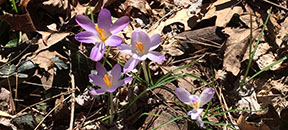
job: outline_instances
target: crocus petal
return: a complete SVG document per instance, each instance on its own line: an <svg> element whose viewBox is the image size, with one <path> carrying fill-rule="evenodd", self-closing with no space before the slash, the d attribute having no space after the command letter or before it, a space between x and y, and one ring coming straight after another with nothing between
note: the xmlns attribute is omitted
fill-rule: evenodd
<svg viewBox="0 0 288 130"><path fill-rule="evenodd" d="M133 70L137 64L138 64L139 60L132 58L130 58L124 66L123 71L125 74Z"/></svg>
<svg viewBox="0 0 288 130"><path fill-rule="evenodd" d="M92 49L90 53L90 59L94 60L92 61L97 61L101 60L102 56L103 57L105 49L105 44L103 43L97 43Z"/></svg>
<svg viewBox="0 0 288 130"><path fill-rule="evenodd" d="M198 118L197 120L197 124L201 127L205 126L204 125L204 123L201 118Z"/></svg>
<svg viewBox="0 0 288 130"><path fill-rule="evenodd" d="M99 41L98 37L95 35L95 33L87 31L83 31L85 32L81 32L77 34L76 33L75 39L80 42L87 43L93 43Z"/></svg>
<svg viewBox="0 0 288 130"><path fill-rule="evenodd" d="M201 119L201 115L203 111L203 109L195 109L193 110L188 112L188 115L190 115L192 120L198 120L200 117Z"/></svg>
<svg viewBox="0 0 288 130"><path fill-rule="evenodd" d="M118 46L118 50L123 53L126 54L132 54L132 49L129 45L125 44L120 44L122 45Z"/></svg>
<svg viewBox="0 0 288 130"><path fill-rule="evenodd" d="M106 69L101 63L97 62L96 64L96 68L97 74L98 75L101 77L104 77L105 74L107 74L107 70Z"/></svg>
<svg viewBox="0 0 288 130"><path fill-rule="evenodd" d="M125 29L129 24L129 20L130 21L128 16L124 16L119 19L111 26L110 31L112 34L116 34L121 31Z"/></svg>
<svg viewBox="0 0 288 130"><path fill-rule="evenodd" d="M151 41L149 47L149 51L156 49L160 44L161 40L161 38L160 34L156 34L151 37Z"/></svg>
<svg viewBox="0 0 288 130"><path fill-rule="evenodd" d="M133 76L129 76L131 77L128 77L124 79L123 78L124 84L125 84L129 83L133 78Z"/></svg>
<svg viewBox="0 0 288 130"><path fill-rule="evenodd" d="M113 92L120 86L114 86L116 87L112 87L106 90L108 92Z"/></svg>
<svg viewBox="0 0 288 130"><path fill-rule="evenodd" d="M151 41L150 38L144 31L140 30L135 30L132 34L131 40L131 44L133 49L137 49L135 42L142 42L143 46L143 52L148 52L148 47L147 43L148 45Z"/></svg>
<svg viewBox="0 0 288 130"><path fill-rule="evenodd" d="M76 21L81 27L87 31L88 31L92 32L97 33L96 28L95 30L95 25L87 16L81 15L76 15L75 19Z"/></svg>
<svg viewBox="0 0 288 130"><path fill-rule="evenodd" d="M104 8L104 9L101 10L98 16L97 23L98 23L98 27L103 29L106 30L110 30L112 22L111 20L111 16L110 11Z"/></svg>
<svg viewBox="0 0 288 130"><path fill-rule="evenodd" d="M108 45L111 46L115 47L113 46L117 46L121 45L122 41L122 38L116 35L112 35L104 42Z"/></svg>
<svg viewBox="0 0 288 130"><path fill-rule="evenodd" d="M107 91L104 89L95 89L97 90L92 90L91 89L90 94L95 95L100 95L105 93Z"/></svg>
<svg viewBox="0 0 288 130"><path fill-rule="evenodd" d="M135 53L132 55L133 58L138 60L141 61L148 59L147 58L147 53L146 55L142 55L142 56Z"/></svg>
<svg viewBox="0 0 288 130"><path fill-rule="evenodd" d="M158 62L159 63L164 61L165 59L165 57L162 53L154 51L149 51L147 55L148 58L154 62Z"/></svg>
<svg viewBox="0 0 288 130"><path fill-rule="evenodd" d="M199 102L199 107L201 107L210 101L213 97L215 93L215 90L212 88L207 88L200 94L199 99L200 97Z"/></svg>
<svg viewBox="0 0 288 130"><path fill-rule="evenodd" d="M108 87L104 81L103 82L103 78L98 75L90 74L89 73L89 78L93 81L93 85L94 84L102 89L108 89Z"/></svg>
<svg viewBox="0 0 288 130"><path fill-rule="evenodd" d="M114 65L114 66L111 71L111 73L113 77L112 87L113 85L114 87L114 83L117 83L120 77L121 73L121 66L118 64Z"/></svg>
<svg viewBox="0 0 288 130"><path fill-rule="evenodd" d="M191 105L192 103L192 95L184 88L177 88L175 89L176 95L179 99L180 101L188 105Z"/></svg>

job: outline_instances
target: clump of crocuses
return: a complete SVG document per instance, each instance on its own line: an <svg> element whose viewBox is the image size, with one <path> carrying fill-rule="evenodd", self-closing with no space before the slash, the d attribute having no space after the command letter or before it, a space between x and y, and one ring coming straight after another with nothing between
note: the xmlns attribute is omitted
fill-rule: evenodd
<svg viewBox="0 0 288 130"><path fill-rule="evenodd" d="M196 95L192 95L184 88L176 88L176 94L180 101L182 101L184 103L193 107L193 110L188 112L188 115L192 117L191 118L192 120L196 120L198 124L202 127L204 126L204 124L201 118L202 112L203 114L203 109L201 107L209 102L213 97L215 93L215 90L212 88L207 88L201 93L199 97Z"/></svg>
<svg viewBox="0 0 288 130"><path fill-rule="evenodd" d="M147 59L147 58L153 61L154 62L162 62L165 60L165 56L159 52L155 51L152 50L154 50L160 45L161 37L159 34L156 34L151 37L151 38L143 31L139 30L135 30L132 34L131 42L131 46L130 46L126 44L120 44L122 45L118 47L119 51L126 54L131 54L132 56L127 62L124 66L124 73L127 73L133 70L138 63L139 61L143 61Z"/></svg>
<svg viewBox="0 0 288 130"><path fill-rule="evenodd" d="M106 68L99 63L98 64L97 62L96 67L97 74L90 74L89 77L91 81L92 79L93 84L101 88L97 89L91 91L89 92L93 95L99 95L103 94L107 92L113 92L119 87L131 81L132 80L132 76L130 77L128 77L122 80L120 80L122 67L118 64L115 65L112 69L110 73L107 72Z"/></svg>
<svg viewBox="0 0 288 130"><path fill-rule="evenodd" d="M92 49L91 53L90 54L90 59L97 61L101 60L105 52L105 47L106 45L111 46L119 46L122 42L122 38L116 35L118 33L128 26L129 22L129 17L125 16L124 16L119 19L113 24L112 24L110 11L106 9L102 9L99 14L98 17L96 26L87 16L81 15L77 15L75 19L76 19L76 21L85 31L78 33L74 38L80 42L87 43L94 43L95 45Z"/></svg>

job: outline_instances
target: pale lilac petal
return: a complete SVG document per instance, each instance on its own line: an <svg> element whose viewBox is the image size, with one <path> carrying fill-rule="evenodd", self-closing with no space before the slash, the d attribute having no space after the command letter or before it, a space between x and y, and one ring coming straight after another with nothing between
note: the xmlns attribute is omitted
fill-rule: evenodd
<svg viewBox="0 0 288 130"><path fill-rule="evenodd" d="M76 15L75 19L78 25L79 25L84 29L87 31L88 31L92 32L97 33L96 28L95 30L95 25L87 16L81 15Z"/></svg>
<svg viewBox="0 0 288 130"><path fill-rule="evenodd" d="M199 102L199 107L201 107L209 102L213 97L215 93L215 90L212 88L207 88L200 94L199 99L200 97Z"/></svg>
<svg viewBox="0 0 288 130"><path fill-rule="evenodd" d="M191 95L190 97L193 103L198 102L199 101L199 97L195 95Z"/></svg>
<svg viewBox="0 0 288 130"><path fill-rule="evenodd" d="M201 127L205 126L204 125L204 123L201 118L198 118L197 120L197 124Z"/></svg>
<svg viewBox="0 0 288 130"><path fill-rule="evenodd" d="M160 34L156 34L151 37L151 41L149 45L149 51L151 51L155 49L159 46L161 41L161 37Z"/></svg>
<svg viewBox="0 0 288 130"><path fill-rule="evenodd" d="M112 46L112 47L121 45L122 41L122 38L116 35L112 35L105 41L106 45Z"/></svg>
<svg viewBox="0 0 288 130"><path fill-rule="evenodd" d="M106 30L110 30L112 22L111 20L111 16L110 11L104 8L104 9L101 10L98 16L97 23L98 23L98 27L103 29Z"/></svg>
<svg viewBox="0 0 288 130"><path fill-rule="evenodd" d="M148 58L154 62L158 62L159 63L164 61L165 59L165 57L162 53L154 51L149 51L147 55Z"/></svg>
<svg viewBox="0 0 288 130"><path fill-rule="evenodd" d="M96 34L88 31L83 31L85 32L81 32L75 35L75 39L80 42L87 43L93 43L99 41L97 36L95 35Z"/></svg>
<svg viewBox="0 0 288 130"><path fill-rule="evenodd" d="M131 44L133 49L137 49L135 42L142 42L143 46L143 52L148 52L149 49L147 43L148 45L151 41L150 38L144 31L140 30L136 29L138 30L135 30L132 34L131 40Z"/></svg>
<svg viewBox="0 0 288 130"><path fill-rule="evenodd" d="M133 76L129 76L131 77L128 77L124 79L123 78L124 84L125 84L129 83L133 78Z"/></svg>
<svg viewBox="0 0 288 130"><path fill-rule="evenodd" d="M108 87L104 81L102 76L101 78L99 75L89 74L89 78L93 81L93 84L101 88L102 89L107 89Z"/></svg>
<svg viewBox="0 0 288 130"><path fill-rule="evenodd" d="M108 92L113 92L120 86L115 86L117 87L112 87L106 90Z"/></svg>
<svg viewBox="0 0 288 130"><path fill-rule="evenodd" d="M192 103L192 95L184 88L177 88L175 89L176 95L180 101L188 105L191 105Z"/></svg>
<svg viewBox="0 0 288 130"><path fill-rule="evenodd" d="M141 61L146 60L147 59L147 55L142 55L142 56L135 53L132 55L133 58L138 60Z"/></svg>
<svg viewBox="0 0 288 130"><path fill-rule="evenodd" d="M92 90L91 89L90 94L95 95L101 95L105 93L107 91L104 89L95 89L97 90Z"/></svg>
<svg viewBox="0 0 288 130"><path fill-rule="evenodd" d="M105 44L103 43L97 43L92 49L90 53L90 59L94 60L92 61L97 61L101 60L104 54L105 50Z"/></svg>
<svg viewBox="0 0 288 130"><path fill-rule="evenodd" d="M136 66L138 64L139 60L132 58L130 58L124 66L123 71L125 74L133 70Z"/></svg>
<svg viewBox="0 0 288 130"><path fill-rule="evenodd" d="M101 63L97 62L96 64L96 68L97 74L98 75L101 77L104 77L105 74L107 74L107 70L106 69Z"/></svg>
<svg viewBox="0 0 288 130"><path fill-rule="evenodd" d="M124 16L119 19L111 26L110 31L112 34L116 34L125 29L129 24L130 19L129 18L128 16Z"/></svg>
<svg viewBox="0 0 288 130"><path fill-rule="evenodd" d="M113 69L112 67L111 73L113 77L113 80L112 85L113 87L115 82L116 84L119 80L121 73L121 66L119 64L115 64L117 65L114 65Z"/></svg>
<svg viewBox="0 0 288 130"><path fill-rule="evenodd" d="M195 109L193 110L188 112L188 113L191 117L192 120L198 120L200 117L201 119L201 117L203 110L204 109Z"/></svg>
<svg viewBox="0 0 288 130"><path fill-rule="evenodd" d="M118 46L118 50L123 53L126 54L132 54L132 49L129 45L125 44L120 44L122 45Z"/></svg>

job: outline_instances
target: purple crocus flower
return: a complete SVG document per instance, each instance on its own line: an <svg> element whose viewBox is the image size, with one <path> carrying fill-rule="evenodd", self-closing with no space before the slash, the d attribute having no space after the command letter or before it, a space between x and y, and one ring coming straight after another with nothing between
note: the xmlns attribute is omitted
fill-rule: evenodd
<svg viewBox="0 0 288 130"><path fill-rule="evenodd" d="M124 16L119 19L113 24L112 24L110 11L106 9L102 9L99 14L98 17L97 21L98 25L95 25L87 16L81 15L77 15L75 19L76 19L76 21L82 28L86 30L86 31L81 32L76 35L74 38L80 42L87 43L95 43L95 45L92 49L91 53L90 54L90 58L95 61L99 61L103 57L106 45L113 46L119 46L122 42L122 38L116 35L114 35L118 33L128 26L129 22L129 17L125 16Z"/></svg>
<svg viewBox="0 0 288 130"><path fill-rule="evenodd" d="M191 95L185 88L176 88L176 94L180 101L182 101L184 103L193 107L193 110L188 112L188 115L192 117L191 118L192 120L196 120L198 124L202 127L204 126L204 124L201 118L202 112L203 114L203 109L201 109L201 107L209 102L213 97L215 93L215 90L212 88L207 88L201 93L199 97L195 95Z"/></svg>
<svg viewBox="0 0 288 130"><path fill-rule="evenodd" d="M96 67L97 75L95 74L89 74L89 78L94 82L92 83L101 88L94 90L93 90L89 92L93 95L100 95L105 93L106 92L114 92L118 87L131 81L133 77L132 76L124 79L123 80L119 80L121 73L121 66L118 64L117 64L112 68L111 73L108 73L104 66L102 64L98 63L96 63Z"/></svg>
<svg viewBox="0 0 288 130"><path fill-rule="evenodd" d="M151 37L151 38L143 31L139 30L135 30L132 34L131 42L131 46L130 46L126 44L121 44L118 48L120 52L127 54L132 54L132 56L127 62L124 66L124 73L127 73L133 70L140 60L141 61L142 61L148 58L154 62L162 62L165 60L165 56L159 52L155 51L152 51L155 49L160 45L161 37L159 34L156 34Z"/></svg>

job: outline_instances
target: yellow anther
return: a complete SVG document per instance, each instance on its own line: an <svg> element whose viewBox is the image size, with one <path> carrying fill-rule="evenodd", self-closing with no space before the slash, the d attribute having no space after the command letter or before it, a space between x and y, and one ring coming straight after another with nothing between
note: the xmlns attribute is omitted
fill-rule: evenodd
<svg viewBox="0 0 288 130"><path fill-rule="evenodd" d="M95 28L98 33L99 33L100 37L101 40L104 41L106 40L105 33L104 29L98 27L98 25L96 25Z"/></svg>
<svg viewBox="0 0 288 130"><path fill-rule="evenodd" d="M109 88L112 86L113 78L112 73L111 75L105 74L103 80ZM109 79L110 76L110 81Z"/></svg>
<svg viewBox="0 0 288 130"><path fill-rule="evenodd" d="M144 47L142 42L138 42L138 44L135 40L135 43L137 47L140 51L141 52L142 52Z"/></svg>
<svg viewBox="0 0 288 130"><path fill-rule="evenodd" d="M193 102L193 106L198 107L199 103L198 105L198 102Z"/></svg>

